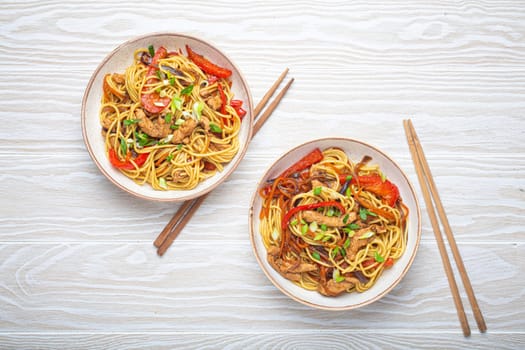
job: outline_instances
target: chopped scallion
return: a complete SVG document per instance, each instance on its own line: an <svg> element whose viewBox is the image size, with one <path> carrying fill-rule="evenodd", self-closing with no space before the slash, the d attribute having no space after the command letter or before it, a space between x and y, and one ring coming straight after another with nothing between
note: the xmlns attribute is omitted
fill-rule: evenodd
<svg viewBox="0 0 525 350"><path fill-rule="evenodd" d="M320 260L321 258L319 253L318 252L314 252L313 251L312 256L315 260Z"/></svg>
<svg viewBox="0 0 525 350"><path fill-rule="evenodd" d="M384 262L384 258L376 251L374 255L375 260L380 263L383 262Z"/></svg>
<svg viewBox="0 0 525 350"><path fill-rule="evenodd" d="M171 104L171 108L173 113L177 110L181 110L182 106L182 100L181 98L177 96L173 96Z"/></svg>
<svg viewBox="0 0 525 350"><path fill-rule="evenodd" d="M155 50L153 45L149 45L148 47L148 51L151 56L153 57L155 54Z"/></svg>
<svg viewBox="0 0 525 350"><path fill-rule="evenodd" d="M368 231L366 232L359 237L359 239L366 239L371 237L375 234L374 233L373 231Z"/></svg>
<svg viewBox="0 0 525 350"><path fill-rule="evenodd" d="M213 123L210 123L209 125L212 132L217 133L222 133L222 129L217 125Z"/></svg>
<svg viewBox="0 0 525 350"><path fill-rule="evenodd" d="M320 195L322 191L322 187L321 186L314 188L313 193L313 194L318 196L319 195Z"/></svg>
<svg viewBox="0 0 525 350"><path fill-rule="evenodd" d="M194 85L190 85L186 87L182 90L181 91L181 95L190 95L193 89Z"/></svg>
<svg viewBox="0 0 525 350"><path fill-rule="evenodd" d="M127 119L123 121L123 123L125 126L129 126L137 123L141 120L138 119Z"/></svg>
<svg viewBox="0 0 525 350"><path fill-rule="evenodd" d="M192 113L193 111L193 116L198 120L200 120L204 106L203 102L202 101L198 101L193 104Z"/></svg>
<svg viewBox="0 0 525 350"><path fill-rule="evenodd" d="M124 155L127 154L127 143L126 139L122 138L121 137L120 144L121 150Z"/></svg>
<svg viewBox="0 0 525 350"><path fill-rule="evenodd" d="M301 227L301 231L302 235L305 235L307 233L308 229L308 225L302 225Z"/></svg>

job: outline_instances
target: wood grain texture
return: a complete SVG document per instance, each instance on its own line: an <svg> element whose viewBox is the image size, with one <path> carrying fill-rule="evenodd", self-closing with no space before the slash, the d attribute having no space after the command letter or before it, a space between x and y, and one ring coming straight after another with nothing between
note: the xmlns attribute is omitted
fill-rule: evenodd
<svg viewBox="0 0 525 350"><path fill-rule="evenodd" d="M264 349L333 348L516 349L525 347L525 229L525 4L520 1L295 1L137 1L23 1L0 2L0 339L1 349L94 349L177 348ZM86 83L101 60L122 41L153 31L174 31L198 36L223 48L243 71L256 103L286 66L296 80L277 110L252 141L246 156L234 174L221 187L213 191L164 257L156 256L153 241L180 204L156 203L137 199L111 185L95 167L84 146L80 125L80 105ZM329 135L361 139L385 151L407 172L421 201L423 217L423 238L415 263L403 281L378 303L350 312L317 311L292 301L278 291L261 272L251 250L248 235L248 208L260 176L281 154L300 143ZM463 294L473 336L463 338L403 133L402 119L413 119L488 327L488 334L479 334Z"/></svg>

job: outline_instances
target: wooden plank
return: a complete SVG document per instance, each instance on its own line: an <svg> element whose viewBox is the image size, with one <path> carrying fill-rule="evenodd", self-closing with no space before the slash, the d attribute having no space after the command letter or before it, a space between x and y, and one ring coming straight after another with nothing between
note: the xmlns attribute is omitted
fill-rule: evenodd
<svg viewBox="0 0 525 350"><path fill-rule="evenodd" d="M324 348L329 344L330 349L406 349L407 347L421 349L442 349L459 350L476 348L491 349L512 350L521 348L525 342L525 335L521 333L502 333L474 334L469 338L465 338L461 335L456 333L434 333L420 332L416 334L399 332L386 332L379 330L357 331L350 330L342 331L320 331L304 332L300 331L263 333L254 331L238 333L187 333L174 330L168 333L151 333L71 334L39 334L25 333L4 335L0 334L0 347L8 349L14 348L53 350L58 348L77 349L141 349L145 347L159 349L258 349L262 350L273 349Z"/></svg>
<svg viewBox="0 0 525 350"><path fill-rule="evenodd" d="M181 238L163 258L159 259L149 244L5 244L0 247L0 265L3 277L0 283L0 299L3 305L0 317L0 329L5 333L27 332L31 333L64 331L69 332L166 332L174 329L186 332L242 332L252 325L262 332L283 331L333 331L378 329L378 322L382 330L410 332L461 332L448 286L435 244L429 242L422 244L413 266L405 278L391 293L379 301L366 307L347 312L322 311L307 307L289 299L273 286L258 267L249 244L240 244L227 240L210 244L206 242L188 242ZM525 265L525 244L480 244L470 243L459 247L490 332L521 332L525 327L525 309L514 306L524 304L523 283L519 282ZM475 324L465 299L469 321L475 329Z"/></svg>

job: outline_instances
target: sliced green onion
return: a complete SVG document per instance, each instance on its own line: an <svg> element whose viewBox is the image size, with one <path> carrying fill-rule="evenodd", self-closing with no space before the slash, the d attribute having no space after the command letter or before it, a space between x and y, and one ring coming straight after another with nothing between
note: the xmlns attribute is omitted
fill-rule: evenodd
<svg viewBox="0 0 525 350"><path fill-rule="evenodd" d="M334 216L335 212L333 208L329 208L326 214L329 218L330 217Z"/></svg>
<svg viewBox="0 0 525 350"><path fill-rule="evenodd" d="M125 126L129 126L137 123L141 121L138 119L127 119L123 121L123 123Z"/></svg>
<svg viewBox="0 0 525 350"><path fill-rule="evenodd" d="M173 154L169 154L167 158L166 159L167 162L171 162L172 158L173 160L174 155Z"/></svg>
<svg viewBox="0 0 525 350"><path fill-rule="evenodd" d="M348 175L348 177L347 175L345 181L351 181L352 179L352 175Z"/></svg>
<svg viewBox="0 0 525 350"><path fill-rule="evenodd" d="M169 79L169 83L172 87L173 86L175 85L175 81L176 81L175 77L171 76Z"/></svg>
<svg viewBox="0 0 525 350"><path fill-rule="evenodd" d="M352 193L351 194L351 189L349 186L346 190L345 194L347 197L351 197Z"/></svg>
<svg viewBox="0 0 525 350"><path fill-rule="evenodd" d="M155 54L155 50L153 45L149 45L148 48L149 54L153 57Z"/></svg>
<svg viewBox="0 0 525 350"><path fill-rule="evenodd" d="M320 227L322 231L327 231L327 225L325 224L321 224Z"/></svg>
<svg viewBox="0 0 525 350"><path fill-rule="evenodd" d="M200 120L204 106L203 102L202 101L198 101L193 104L192 113L193 111L193 116L198 120Z"/></svg>
<svg viewBox="0 0 525 350"><path fill-rule="evenodd" d="M315 260L320 260L321 258L319 253L318 252L314 252L313 251L312 256Z"/></svg>
<svg viewBox="0 0 525 350"><path fill-rule="evenodd" d="M341 275L339 269L334 269L333 274L333 278L335 282L339 283L345 280L345 277Z"/></svg>
<svg viewBox="0 0 525 350"><path fill-rule="evenodd" d="M182 106L182 100L181 98L177 96L173 96L171 103L171 108L173 113L177 110L181 110Z"/></svg>
<svg viewBox="0 0 525 350"><path fill-rule="evenodd" d="M168 113L166 114L164 120L165 118L166 123L171 123L172 119L172 114L170 113Z"/></svg>
<svg viewBox="0 0 525 350"><path fill-rule="evenodd" d="M344 243L343 246L346 250L350 245L351 242L350 238L347 238Z"/></svg>
<svg viewBox="0 0 525 350"><path fill-rule="evenodd" d="M310 231L314 232L317 231L318 227L318 225L315 221L311 223L310 223L309 227Z"/></svg>
<svg viewBox="0 0 525 350"><path fill-rule="evenodd" d="M355 230L360 228L360 226L359 225L355 223L352 223L347 226L347 227L352 230Z"/></svg>
<svg viewBox="0 0 525 350"><path fill-rule="evenodd" d="M165 178L161 177L157 180L159 180L159 186L164 189L168 189L167 184Z"/></svg>
<svg viewBox="0 0 525 350"><path fill-rule="evenodd" d="M361 208L359 211L359 215L362 220L367 220L368 209L367 211L365 208Z"/></svg>
<svg viewBox="0 0 525 350"><path fill-rule="evenodd" d="M305 235L307 233L308 229L308 225L302 225L301 227L301 231L302 235Z"/></svg>
<svg viewBox="0 0 525 350"><path fill-rule="evenodd" d="M373 231L368 231L366 232L358 238L361 239L366 239L371 237L375 234L374 233Z"/></svg>
<svg viewBox="0 0 525 350"><path fill-rule="evenodd" d="M177 146L177 150L178 150L182 149L183 145L184 144L178 144Z"/></svg>
<svg viewBox="0 0 525 350"><path fill-rule="evenodd" d="M331 236L329 235L325 235L322 239L323 242L326 242L330 240L331 238Z"/></svg>
<svg viewBox="0 0 525 350"><path fill-rule="evenodd" d="M320 186L318 187L317 187L313 190L313 194L316 195L320 195L322 191L322 187Z"/></svg>
<svg viewBox="0 0 525 350"><path fill-rule="evenodd" d="M380 263L383 262L384 262L384 258L377 252L375 252L374 257L376 261Z"/></svg>
<svg viewBox="0 0 525 350"><path fill-rule="evenodd" d="M192 91L194 87L194 85L190 85L186 87L182 90L181 91L181 95L187 95L191 94Z"/></svg>
<svg viewBox="0 0 525 350"><path fill-rule="evenodd" d="M274 230L273 230L271 235L273 240L276 241L278 240L280 236L280 232L276 229L278 228L274 228Z"/></svg>
<svg viewBox="0 0 525 350"><path fill-rule="evenodd" d="M346 214L343 219L343 223L346 224L348 222L349 218L349 214Z"/></svg>
<svg viewBox="0 0 525 350"><path fill-rule="evenodd" d="M324 234L321 233L317 234L314 238L314 240L319 241L317 240L321 240L324 236Z"/></svg>
<svg viewBox="0 0 525 350"><path fill-rule="evenodd" d="M121 137L120 144L121 150L124 155L127 153L127 143L126 139L122 138Z"/></svg>
<svg viewBox="0 0 525 350"><path fill-rule="evenodd" d="M293 219L290 223L290 225L294 226L298 224L298 220L297 219Z"/></svg>
<svg viewBox="0 0 525 350"><path fill-rule="evenodd" d="M337 246L332 250L331 255L333 257L335 257L339 252L339 248L340 250L339 246Z"/></svg>
<svg viewBox="0 0 525 350"><path fill-rule="evenodd" d="M210 123L209 125L212 132L217 133L222 133L222 129L217 125L213 123Z"/></svg>

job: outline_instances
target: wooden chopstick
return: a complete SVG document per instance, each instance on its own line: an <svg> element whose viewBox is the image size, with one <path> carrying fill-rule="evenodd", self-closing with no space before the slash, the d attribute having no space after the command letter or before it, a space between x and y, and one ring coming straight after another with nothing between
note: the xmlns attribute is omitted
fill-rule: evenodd
<svg viewBox="0 0 525 350"><path fill-rule="evenodd" d="M454 237L427 161L422 147L411 120L410 119L403 122L408 143L427 209L436 239L445 270L451 291L453 296L459 319L465 336L470 336L470 329L461 300L450 262L434 209L433 200L443 227L464 286L476 321L480 332L484 333L487 328L478 304Z"/></svg>
<svg viewBox="0 0 525 350"><path fill-rule="evenodd" d="M162 256L170 246L209 194L209 193L192 200L186 201L179 209L165 227L154 242L154 246L157 247L157 255ZM257 118L260 113L269 100L273 95L290 69L286 68L254 109L254 116L257 120L252 131L252 137L256 134L278 105L293 82L295 78L291 78L272 102L260 118Z"/></svg>

